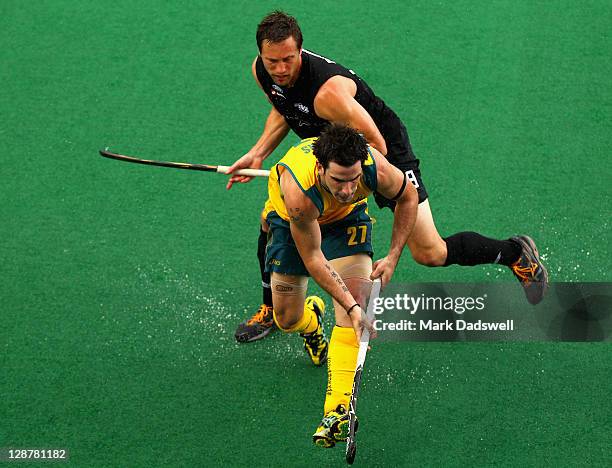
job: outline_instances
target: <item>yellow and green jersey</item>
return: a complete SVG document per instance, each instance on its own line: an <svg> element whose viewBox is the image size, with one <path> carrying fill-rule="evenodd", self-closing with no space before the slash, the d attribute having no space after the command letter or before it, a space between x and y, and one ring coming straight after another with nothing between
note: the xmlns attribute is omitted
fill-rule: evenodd
<svg viewBox="0 0 612 468"><path fill-rule="evenodd" d="M265 219L272 210L282 219L289 222L289 218L280 185L280 175L288 170L294 180L303 192L314 204L318 209L320 214L318 220L319 224L328 224L342 219L349 215L358 205L367 204L367 196L376 190L377 181L376 165L369 146L367 159L363 164L363 173L360 179L358 187L351 203L342 203L336 200L331 193L322 186L316 167L316 158L311 147L317 138L309 138L292 147L286 154L271 170L268 185L269 198L265 205L263 215Z"/></svg>

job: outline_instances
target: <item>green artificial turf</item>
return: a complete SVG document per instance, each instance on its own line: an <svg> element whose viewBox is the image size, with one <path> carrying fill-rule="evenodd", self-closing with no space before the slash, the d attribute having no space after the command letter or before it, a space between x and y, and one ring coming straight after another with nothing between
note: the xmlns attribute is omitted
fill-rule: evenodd
<svg viewBox="0 0 612 468"><path fill-rule="evenodd" d="M275 333L262 342L239 346L232 337L236 324L252 314L260 299L256 246L259 212L267 195L263 179L226 191L223 176L126 164L97 156L102 147L145 158L228 165L255 144L270 106L251 78L250 65L256 53L255 27L264 14L279 6L298 17L305 37L304 46L356 70L403 119L419 159L439 232L444 236L470 229L499 239L526 232L536 240L554 281L611 281L612 158L611 5L608 1L294 2L38 1L3 0L0 6L0 199L0 447L64 447L70 450L70 466L343 466L343 446L324 452L309 440L322 414L327 371L311 367L297 337ZM379 343L368 354L359 408L361 425L356 466L606 466L610 453L612 376L609 343ZM490 267L430 269L415 264L405 253L393 281L514 281L508 269ZM389 244L392 215L373 207L376 257L383 256ZM265 165L269 168L297 138L292 133Z"/></svg>

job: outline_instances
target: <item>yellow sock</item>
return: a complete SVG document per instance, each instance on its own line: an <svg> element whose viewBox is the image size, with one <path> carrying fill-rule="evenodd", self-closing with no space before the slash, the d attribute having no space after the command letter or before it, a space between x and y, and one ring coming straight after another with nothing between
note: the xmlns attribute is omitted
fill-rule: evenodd
<svg viewBox="0 0 612 468"><path fill-rule="evenodd" d="M324 407L324 414L336 409L339 404L343 404L348 409L352 388L354 374L359 347L353 328L348 328L335 326L332 332L329 346L328 357L328 382Z"/></svg>
<svg viewBox="0 0 612 468"><path fill-rule="evenodd" d="M313 309L308 307L305 304L304 309L302 316L294 326L286 328L281 327L278 322L276 316L276 312L273 313L274 320L279 329L286 333L304 333L308 334L313 332L317 329L318 325L317 317Z"/></svg>

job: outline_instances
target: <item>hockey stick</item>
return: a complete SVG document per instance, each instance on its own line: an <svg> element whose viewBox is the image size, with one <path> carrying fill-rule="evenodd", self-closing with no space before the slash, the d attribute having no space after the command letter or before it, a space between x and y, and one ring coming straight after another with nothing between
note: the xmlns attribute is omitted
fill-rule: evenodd
<svg viewBox="0 0 612 468"><path fill-rule="evenodd" d="M197 164L177 162L168 162L143 159L110 152L108 148L99 151L100 155L107 158L123 161L141 164L157 166L203 171L210 172L215 172L223 174L227 174L229 166L211 165ZM257 169L240 169L235 171L231 174L251 177L268 177L270 172L269 170Z"/></svg>
<svg viewBox="0 0 612 468"><path fill-rule="evenodd" d="M358 422L356 416L357 399L359 391L362 374L370 337L370 332L366 327L362 334L358 353L351 397L349 405L349 433L347 439L346 451L345 455L347 463L352 465L354 461L356 452L356 442L355 438L358 427ZM374 304L379 296L381 288L381 279L375 279L372 284L371 291L366 313L367 320L372 320L374 315Z"/></svg>

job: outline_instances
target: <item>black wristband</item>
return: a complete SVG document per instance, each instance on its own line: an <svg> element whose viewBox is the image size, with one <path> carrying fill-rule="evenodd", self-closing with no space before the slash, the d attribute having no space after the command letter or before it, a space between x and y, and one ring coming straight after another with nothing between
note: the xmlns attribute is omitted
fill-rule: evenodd
<svg viewBox="0 0 612 468"><path fill-rule="evenodd" d="M350 315L351 310L356 307L360 305L357 303L356 303L348 309L346 311L347 315Z"/></svg>
<svg viewBox="0 0 612 468"><path fill-rule="evenodd" d="M396 196L391 199L393 201L397 200L403 193L405 189L407 182L407 178L406 173L404 173L404 177L402 185Z"/></svg>

